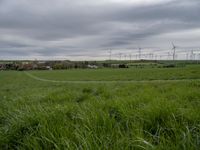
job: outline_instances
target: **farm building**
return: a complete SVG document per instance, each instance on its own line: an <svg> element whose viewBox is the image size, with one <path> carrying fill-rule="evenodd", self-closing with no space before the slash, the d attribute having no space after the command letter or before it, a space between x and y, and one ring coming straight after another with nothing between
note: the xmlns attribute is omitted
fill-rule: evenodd
<svg viewBox="0 0 200 150"><path fill-rule="evenodd" d="M97 69L99 67L95 65L87 65L88 68L93 69Z"/></svg>

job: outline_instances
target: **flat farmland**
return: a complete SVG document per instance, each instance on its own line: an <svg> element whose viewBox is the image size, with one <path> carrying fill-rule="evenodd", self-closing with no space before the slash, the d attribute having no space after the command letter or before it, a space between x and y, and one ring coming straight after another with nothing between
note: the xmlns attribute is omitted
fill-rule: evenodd
<svg viewBox="0 0 200 150"><path fill-rule="evenodd" d="M0 71L0 149L173 149L199 149L200 143L200 65L190 65L190 66L179 68L141 68L119 69L103 69L91 70L85 69L53 71L28 71L24 72L10 71ZM83 82L63 82L61 81L85 81ZM97 82L87 82L89 81L99 81Z"/></svg>

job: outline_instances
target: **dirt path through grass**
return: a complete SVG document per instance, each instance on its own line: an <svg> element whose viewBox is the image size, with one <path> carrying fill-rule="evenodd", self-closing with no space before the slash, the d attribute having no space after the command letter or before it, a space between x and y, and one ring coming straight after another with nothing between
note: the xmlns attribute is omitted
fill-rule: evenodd
<svg viewBox="0 0 200 150"><path fill-rule="evenodd" d="M38 77L27 72L24 72L27 76L35 80L46 82L59 83L138 83L143 82L141 83L146 82L176 82L180 81L178 82L185 81L200 81L200 79L167 79L159 80L161 79L157 80L114 80L116 81L112 80L108 81L104 80L80 80L82 81L75 80L71 81L73 80L58 81L60 80L51 80Z"/></svg>

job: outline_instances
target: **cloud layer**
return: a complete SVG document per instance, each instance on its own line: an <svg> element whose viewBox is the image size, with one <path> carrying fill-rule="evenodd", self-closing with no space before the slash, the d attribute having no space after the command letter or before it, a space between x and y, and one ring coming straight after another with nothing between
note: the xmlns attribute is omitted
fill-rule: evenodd
<svg viewBox="0 0 200 150"><path fill-rule="evenodd" d="M133 53L138 51L137 48L139 45L143 48L145 53L151 52L162 53L166 50L171 49L170 41L173 41L181 47L187 47L187 49L198 48L200 36L200 21L199 17L200 11L200 0L155 0L101 0L75 0L71 1L67 0L20 0L16 1L10 0L0 0L0 59L25 58L31 59L38 58L42 58L47 59L55 57L70 59L91 59L105 58L107 54L108 49L112 49L114 53Z"/></svg>

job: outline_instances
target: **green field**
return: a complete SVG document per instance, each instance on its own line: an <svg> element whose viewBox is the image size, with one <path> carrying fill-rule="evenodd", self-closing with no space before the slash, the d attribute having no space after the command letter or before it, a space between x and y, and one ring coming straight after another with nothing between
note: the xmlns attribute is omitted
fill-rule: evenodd
<svg viewBox="0 0 200 150"><path fill-rule="evenodd" d="M26 72L8 71L0 71L0 149L95 149L164 149L197 150L200 146L200 65L190 65L190 66L179 68L141 68L119 69L103 69L91 70L85 69L54 71L30 71ZM71 82L52 82L50 81L73 81ZM74 81L85 81L79 83ZM99 81L97 82L86 82L88 81Z"/></svg>
<svg viewBox="0 0 200 150"><path fill-rule="evenodd" d="M68 80L73 81L102 81L100 80L107 81L118 81L137 80L135 81L148 80L164 80L169 79L167 80L182 79L199 79L200 77L200 65L191 65L187 67L177 68L167 68L169 69L163 68L147 68L119 69L98 69L94 71L95 70L89 69L77 69L67 70L69 71L64 70L52 71L51 73L48 71L31 71L31 74L37 76L41 78L52 80L64 81Z"/></svg>

